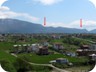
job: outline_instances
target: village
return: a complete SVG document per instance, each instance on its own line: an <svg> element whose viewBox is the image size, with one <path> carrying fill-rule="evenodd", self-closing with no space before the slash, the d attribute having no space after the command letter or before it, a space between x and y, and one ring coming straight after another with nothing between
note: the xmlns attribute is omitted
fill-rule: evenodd
<svg viewBox="0 0 96 72"><path fill-rule="evenodd" d="M1 34L0 37L0 43L11 43L10 47L9 48L9 49L4 50L7 51L9 54L20 57L25 60L33 63L47 64L51 64L56 67L59 68L64 69L79 66L86 66L88 65L93 66L95 64L96 60L96 45L95 40L94 42L95 35L87 34L58 34L52 33L54 34ZM91 41L90 39L86 39L87 36L91 36L92 37ZM93 38L94 40L92 40ZM87 71L86 69L85 71ZM40 59L42 60L39 60Z"/></svg>
<svg viewBox="0 0 96 72"><path fill-rule="evenodd" d="M49 43L47 42L45 42L41 44L38 43L34 44L29 44L17 45L13 45L14 51L12 51L16 54L23 53L32 53L30 52L35 53L39 55L43 55L54 54L54 52L50 52L48 51L49 45ZM61 54L65 54L65 55L73 57L78 56L89 56L92 60L96 60L96 45L95 44L89 45L91 46L86 45L82 45L81 47L76 50L76 53L68 52L64 51L64 46L60 43L54 43L52 46L53 49L59 51L61 50L62 51Z"/></svg>

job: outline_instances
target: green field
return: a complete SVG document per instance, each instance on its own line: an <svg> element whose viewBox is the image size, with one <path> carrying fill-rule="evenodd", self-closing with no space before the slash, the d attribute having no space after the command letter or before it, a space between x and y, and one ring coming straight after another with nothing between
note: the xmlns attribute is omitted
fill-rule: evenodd
<svg viewBox="0 0 96 72"><path fill-rule="evenodd" d="M10 42L0 42L0 50L4 50L4 51L12 49L12 47L14 43Z"/></svg>
<svg viewBox="0 0 96 72"><path fill-rule="evenodd" d="M66 56L62 54L57 54L49 55L41 56L34 54L30 54L32 53L28 54L18 54L19 57L34 63L44 64L48 64L50 62L48 61L54 60L58 58L67 58L69 61L70 62L74 63L72 62L79 62L77 63L82 62L80 63L88 61L88 59L83 57L82 58L72 57Z"/></svg>
<svg viewBox="0 0 96 72"><path fill-rule="evenodd" d="M21 62L18 62L16 57L15 57L10 54L3 51L0 51L0 61L2 66L6 71L13 72L17 72L18 68L21 68L19 67L24 68L26 67L27 68L32 72L43 72L41 71L47 72L51 72L49 71L53 69L51 67L43 66L36 66L38 65L34 66L36 65L31 65L25 62L23 64L23 58ZM24 67L24 65L25 65L25 66ZM15 66L16 66L16 67L15 68Z"/></svg>
<svg viewBox="0 0 96 72"><path fill-rule="evenodd" d="M16 59L17 58L8 53L3 51L0 51L0 60L7 60L11 62L14 62Z"/></svg>
<svg viewBox="0 0 96 72"><path fill-rule="evenodd" d="M80 44L83 40L82 41L78 39L75 39L74 41L74 38L72 42L72 40L68 40L70 41L66 43L67 39L66 41L65 38L63 39L55 39L49 40L49 41L51 48L50 46L49 51L51 51L55 52L55 54L45 55L42 56L34 54L35 53L25 53L17 54L18 58L22 59L22 60L34 63L43 64L47 64L50 62L48 61L55 60L58 58L67 58L69 61L70 62L74 64L80 64L86 62L88 62L88 58L86 57L74 57L66 56L62 54L61 54L58 52L52 49L52 44L56 42L61 43L63 44L64 48L65 51L76 52L77 48L79 48L79 46L74 44L76 40L78 42L79 40ZM3 62L3 66L7 71L11 72L15 72L21 68L21 64L23 68L23 65L24 67L25 68L27 67L25 66L24 65L28 65L27 66L30 71L31 72L33 69L33 72L43 72L41 71L45 70L45 72L50 72L50 68L41 66L37 66L31 65L30 67L30 64L26 64L26 62L22 63L21 61L19 65L17 59L17 58L11 55L10 52L11 51L13 50L13 45L15 44L29 44L41 42L41 40L33 38L34 39L28 39L28 41L26 42L21 42L17 41L16 43L14 41L8 40L11 42L0 42L0 62ZM86 43L86 41L83 42ZM14 66L17 65L17 67ZM18 64L13 64L16 63ZM14 70L11 70L12 69Z"/></svg>

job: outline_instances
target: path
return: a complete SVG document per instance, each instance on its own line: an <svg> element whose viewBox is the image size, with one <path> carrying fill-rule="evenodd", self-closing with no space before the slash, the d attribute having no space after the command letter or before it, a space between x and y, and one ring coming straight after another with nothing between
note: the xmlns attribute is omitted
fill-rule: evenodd
<svg viewBox="0 0 96 72"><path fill-rule="evenodd" d="M40 64L29 62L28 63L32 65L33 65L46 66L52 67L54 69L58 72L71 72L63 69L61 69L56 67L51 64ZM12 53L11 55L12 55L16 57L19 57L17 55Z"/></svg>

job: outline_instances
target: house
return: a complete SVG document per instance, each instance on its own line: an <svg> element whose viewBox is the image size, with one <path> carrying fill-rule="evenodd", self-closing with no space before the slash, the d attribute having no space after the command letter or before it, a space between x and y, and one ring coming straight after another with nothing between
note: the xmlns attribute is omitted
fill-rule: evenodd
<svg viewBox="0 0 96 72"><path fill-rule="evenodd" d="M56 63L56 60L52 60L50 61L48 62L50 63Z"/></svg>
<svg viewBox="0 0 96 72"><path fill-rule="evenodd" d="M90 44L89 50L94 51L96 51L96 44L92 44L91 46Z"/></svg>
<svg viewBox="0 0 96 72"><path fill-rule="evenodd" d="M91 46L86 45L82 45L79 49L76 50L78 51L76 51L79 57L80 56L87 56L94 53L96 54L96 46L94 45L89 45Z"/></svg>
<svg viewBox="0 0 96 72"><path fill-rule="evenodd" d="M16 54L18 51L18 45L13 45L13 48L15 49L13 49Z"/></svg>
<svg viewBox="0 0 96 72"><path fill-rule="evenodd" d="M38 54L41 55L48 55L49 54L48 49L48 47L46 46L39 46L39 49Z"/></svg>
<svg viewBox="0 0 96 72"><path fill-rule="evenodd" d="M15 53L19 53L23 50L22 49L21 45L13 45L14 51Z"/></svg>
<svg viewBox="0 0 96 72"><path fill-rule="evenodd" d="M48 46L44 46L39 44L32 44L31 49L33 50L31 51L39 55L48 55L49 54L48 50Z"/></svg>
<svg viewBox="0 0 96 72"><path fill-rule="evenodd" d="M76 53L72 52L66 52L65 55L73 57L77 56L76 55Z"/></svg>
<svg viewBox="0 0 96 72"><path fill-rule="evenodd" d="M83 45L79 48L83 50L88 50L89 48L89 46L87 45Z"/></svg>
<svg viewBox="0 0 96 72"><path fill-rule="evenodd" d="M53 49L57 50L61 50L64 49L63 44L59 43L54 43L53 45Z"/></svg>
<svg viewBox="0 0 96 72"><path fill-rule="evenodd" d="M32 52L31 44L27 44L27 51L28 53Z"/></svg>
<svg viewBox="0 0 96 72"><path fill-rule="evenodd" d="M82 45L82 47L81 45L79 49L77 49L77 52L78 56L87 56L88 54L89 46L87 45Z"/></svg>
<svg viewBox="0 0 96 72"><path fill-rule="evenodd" d="M13 45L14 51L16 53L26 52L30 52L31 51L29 47L29 44L24 44L22 45Z"/></svg>
<svg viewBox="0 0 96 72"><path fill-rule="evenodd" d="M68 64L69 60L68 62L68 59L64 58L57 58L56 61L56 63L64 64Z"/></svg>
<svg viewBox="0 0 96 72"><path fill-rule="evenodd" d="M0 42L3 42L7 40L5 36L1 35L0 36Z"/></svg>
<svg viewBox="0 0 96 72"><path fill-rule="evenodd" d="M52 38L55 39L60 39L62 37L59 35L54 35L56 34L52 35Z"/></svg>
<svg viewBox="0 0 96 72"><path fill-rule="evenodd" d="M14 53L16 53L27 52L28 53L33 52L40 55L48 55L49 54L48 50L48 46L46 46L38 44L31 44L33 45L29 44L25 44L21 45L13 45L14 49Z"/></svg>
<svg viewBox="0 0 96 72"><path fill-rule="evenodd" d="M48 46L49 44L49 43L45 41L46 42L43 42L44 47L45 46Z"/></svg>
<svg viewBox="0 0 96 72"><path fill-rule="evenodd" d="M27 52L28 47L27 44L23 44L22 50L23 52Z"/></svg>
<svg viewBox="0 0 96 72"><path fill-rule="evenodd" d="M89 59L96 61L96 54L90 54L89 57Z"/></svg>
<svg viewBox="0 0 96 72"><path fill-rule="evenodd" d="M38 53L39 49L39 44L32 44L30 48L31 48L32 52Z"/></svg>
<svg viewBox="0 0 96 72"><path fill-rule="evenodd" d="M76 51L78 55L79 56L87 56L88 55L89 47L88 45L82 45L82 47L81 45L79 49L76 50L78 51Z"/></svg>
<svg viewBox="0 0 96 72"><path fill-rule="evenodd" d="M44 46L48 46L50 44L46 41L48 40L41 40L39 44L40 44Z"/></svg>

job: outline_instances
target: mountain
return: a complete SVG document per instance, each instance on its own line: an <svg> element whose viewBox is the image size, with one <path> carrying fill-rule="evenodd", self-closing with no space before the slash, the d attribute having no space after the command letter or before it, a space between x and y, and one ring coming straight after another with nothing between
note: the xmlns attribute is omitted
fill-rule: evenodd
<svg viewBox="0 0 96 72"><path fill-rule="evenodd" d="M0 19L0 33L87 33L89 32L85 29L81 29L71 28L59 27L53 28L55 27L45 27L40 24L33 23L25 21L23 21L15 19Z"/></svg>
<svg viewBox="0 0 96 72"><path fill-rule="evenodd" d="M90 33L96 33L96 29L92 30L91 29Z"/></svg>

